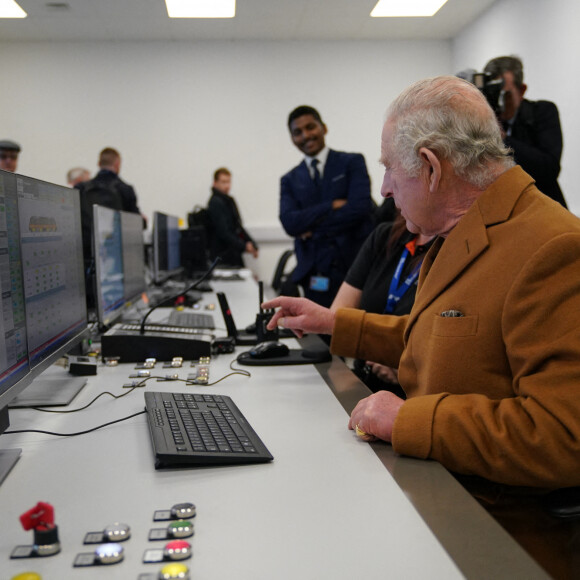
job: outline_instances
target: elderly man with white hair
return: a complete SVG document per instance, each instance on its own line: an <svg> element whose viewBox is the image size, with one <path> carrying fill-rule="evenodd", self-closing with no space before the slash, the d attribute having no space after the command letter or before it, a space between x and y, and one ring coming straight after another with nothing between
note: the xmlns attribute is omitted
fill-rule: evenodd
<svg viewBox="0 0 580 580"><path fill-rule="evenodd" d="M415 304L407 317L373 314L353 309L340 309L335 313L303 299L281 297L263 304L265 308L280 307L268 325L292 328L298 334L313 332L332 334L331 350L336 354L371 360L399 368L399 380L408 397L405 401L388 392L378 392L360 401L353 411L348 426L366 440L380 439L391 442L395 451L404 455L435 459L454 472L482 477L505 484L551 488L580 485L580 220L537 189L532 178L515 164L503 144L497 119L481 93L471 84L455 77L438 77L417 82L402 93L389 108L381 139L381 161L385 169L381 195L393 198L412 232L438 236L422 264Z"/></svg>

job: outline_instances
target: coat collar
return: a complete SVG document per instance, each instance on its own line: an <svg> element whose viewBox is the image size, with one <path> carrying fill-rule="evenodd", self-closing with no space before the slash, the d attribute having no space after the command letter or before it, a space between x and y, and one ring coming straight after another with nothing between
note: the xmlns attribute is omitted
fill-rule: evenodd
<svg viewBox="0 0 580 580"><path fill-rule="evenodd" d="M475 202L450 233L447 239L438 238L425 257L421 270L415 304L411 312L405 334L405 341L413 325L420 313L440 294L489 246L488 227L508 220L522 192L534 181L518 165L503 173Z"/></svg>

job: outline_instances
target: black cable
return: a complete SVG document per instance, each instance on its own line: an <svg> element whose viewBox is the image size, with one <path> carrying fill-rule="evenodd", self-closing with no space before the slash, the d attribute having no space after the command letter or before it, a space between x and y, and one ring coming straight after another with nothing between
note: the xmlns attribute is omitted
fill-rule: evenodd
<svg viewBox="0 0 580 580"><path fill-rule="evenodd" d="M65 437L69 437L87 434L100 429L104 427L112 425L117 423L122 422L140 415L147 413L148 411L144 410L128 416L117 420L109 422L87 430L79 432L73 433L59 433L41 430L17 430L5 431L4 435L12 434L29 433L37 433Z"/></svg>
<svg viewBox="0 0 580 580"><path fill-rule="evenodd" d="M101 393L84 406L76 409L66 410L60 410L37 407L32 407L33 410L50 413L58 413L63 414L72 413L84 410L90 406L103 395L108 395L115 399L118 399L128 395L136 389L143 387L148 380L155 379L159 381L180 381L188 384L192 384L186 379L168 379L165 377L150 376L144 378L138 383L131 386L128 391L120 395L116 395L107 391Z"/></svg>
<svg viewBox="0 0 580 580"><path fill-rule="evenodd" d="M204 384L194 382L190 380L179 378L175 379L162 376L150 376L144 378L136 384L132 385L128 391L120 395L116 395L108 391L103 392L96 396L88 403L84 406L79 408L67 410L60 410L37 407L32 407L32 409L40 412L64 414L72 413L84 410L91 406L95 402L104 395L108 395L115 399L119 399L132 393L135 389L143 387L148 380L155 379L166 382L182 382L188 385L212 386L231 376L238 374L244 376L251 377L251 373L247 370L232 367L235 360L230 362L230 368L233 372L228 374L213 382ZM30 432L46 433L52 435L60 435L55 433L42 431L30 430L22 431L6 431L7 434L13 433ZM100 427L85 432L87 433ZM77 434L84 434L84 432Z"/></svg>
<svg viewBox="0 0 580 580"><path fill-rule="evenodd" d="M139 332L142 336L145 332L145 325L147 319L152 312L161 306L175 301L178 297L183 296L188 292L194 289L211 275L213 271L221 260L219 257L216 257L206 272L196 281L189 286L184 290L161 301L150 309L149 310L142 319Z"/></svg>
<svg viewBox="0 0 580 580"><path fill-rule="evenodd" d="M82 407L76 409L68 410L59 410L37 407L31 407L35 410L43 412L52 413L62 413L62 414L78 412L79 411L84 410L93 404L99 398L104 395L108 395L116 399L121 398L131 393L135 389L140 387L144 384L147 378L137 384L132 386L130 390L120 395L116 395L112 393L107 391L103 392L98 395L86 405Z"/></svg>

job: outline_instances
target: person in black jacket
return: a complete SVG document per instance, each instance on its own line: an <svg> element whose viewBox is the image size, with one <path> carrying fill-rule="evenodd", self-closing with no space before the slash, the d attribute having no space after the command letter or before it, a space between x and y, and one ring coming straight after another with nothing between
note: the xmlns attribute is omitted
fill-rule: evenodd
<svg viewBox="0 0 580 580"><path fill-rule="evenodd" d="M135 192L132 186L122 181L118 174L121 166L121 156L116 149L108 147L100 152L98 165L100 169L96 176L86 181L77 183L73 186L80 192L81 221L86 280L87 304L90 309L94 306L93 283L95 256L93 256L92 240L93 232L93 205L97 205L133 213L140 213ZM142 215L144 229L146 226L146 218Z"/></svg>
<svg viewBox="0 0 580 580"><path fill-rule="evenodd" d="M90 180L78 183L74 187L78 189L80 193L82 230L85 260L89 263L93 260L91 237L92 239L93 205L97 205L133 213L140 213L134 188L122 180L118 175L121 167L121 156L116 149L108 147L99 152L99 172ZM144 228L146 227L146 218L142 215Z"/></svg>
<svg viewBox="0 0 580 580"><path fill-rule="evenodd" d="M566 202L557 180L560 170L563 141L558 110L555 104L549 101L530 101L523 98L528 85L523 83L523 63L517 56L503 56L489 60L483 71L489 73L493 79L502 77L504 81L504 108L498 114L502 127L504 143L513 150L516 163L534 178L540 191L566 207Z"/></svg>
<svg viewBox="0 0 580 580"><path fill-rule="evenodd" d="M244 267L242 253L250 253L255 258L259 257L257 245L242 225L241 217L234 199L230 196L231 182L231 172L223 166L214 172L214 179L212 187L212 194L208 203L208 211L211 217L212 227L211 252L213 257L220 257L223 265L239 267Z"/></svg>
<svg viewBox="0 0 580 580"><path fill-rule="evenodd" d="M119 152L115 148L107 147L100 152L99 157L99 172L90 180L83 183L78 187L81 192L81 199L84 191L101 191L102 203L96 202L97 204L134 213L141 213L137 204L137 199L135 191L133 187L122 180L119 176L121 165L121 157ZM115 198L114 202L110 201L111 196ZM106 194L110 191L110 195Z"/></svg>
<svg viewBox="0 0 580 580"><path fill-rule="evenodd" d="M341 308L357 308L371 313L401 315L409 314L414 303L417 289L419 270L426 253L433 243L435 236L411 233L407 230L405 220L395 206L394 221L380 222L367 238L349 270L330 308L335 311ZM381 390L389 390L403 398L407 397L398 383L398 370L370 361L355 358L352 371L374 392Z"/></svg>

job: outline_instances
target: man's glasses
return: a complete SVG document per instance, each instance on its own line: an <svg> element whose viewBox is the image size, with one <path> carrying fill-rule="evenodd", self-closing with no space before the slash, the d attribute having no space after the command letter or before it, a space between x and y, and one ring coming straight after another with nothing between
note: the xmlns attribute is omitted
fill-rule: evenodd
<svg viewBox="0 0 580 580"><path fill-rule="evenodd" d="M17 152L7 152L3 151L5 152L0 152L0 158L1 160L5 160L10 159L15 160L19 157Z"/></svg>

